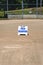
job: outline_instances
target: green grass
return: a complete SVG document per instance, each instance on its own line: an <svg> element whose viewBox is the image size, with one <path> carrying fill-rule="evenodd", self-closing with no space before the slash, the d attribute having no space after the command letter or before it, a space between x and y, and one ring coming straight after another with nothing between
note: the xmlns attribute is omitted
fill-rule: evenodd
<svg viewBox="0 0 43 65"><path fill-rule="evenodd" d="M26 14L36 14L36 12L37 10L39 15L41 10L42 15L43 13L43 7L40 8L40 6L36 11L36 8L33 8L23 9L23 13ZM17 14L21 15L22 14L22 10L12 10L7 12L10 14L14 14L17 15ZM32 11L31 12L31 13L28 12Z"/></svg>
<svg viewBox="0 0 43 65"><path fill-rule="evenodd" d="M0 11L0 17L3 17L4 15L4 11Z"/></svg>
<svg viewBox="0 0 43 65"><path fill-rule="evenodd" d="M31 8L23 9L23 14L36 14L36 12L37 10L39 15L41 10L42 15L43 13L43 7L40 8L40 6L36 11L36 8ZM21 15L22 13L22 9L18 9L20 10L12 10L8 11L8 14L12 14L19 15L17 14ZM0 17L4 17L4 11L0 11ZM6 10L5 13L7 13ZM31 12L31 13L28 12L32 11Z"/></svg>
<svg viewBox="0 0 43 65"><path fill-rule="evenodd" d="M34 11L35 14L37 12L35 10L37 9L33 8L29 8L27 9L23 9L23 13L26 14L31 14L28 12L32 11L31 15ZM17 15L17 14L21 15L22 14L22 10L12 10L7 12L10 14L14 14Z"/></svg>

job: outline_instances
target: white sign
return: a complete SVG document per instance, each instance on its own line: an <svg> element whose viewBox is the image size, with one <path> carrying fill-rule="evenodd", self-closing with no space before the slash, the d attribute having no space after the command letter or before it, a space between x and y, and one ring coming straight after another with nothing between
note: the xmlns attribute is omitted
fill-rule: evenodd
<svg viewBox="0 0 43 65"><path fill-rule="evenodd" d="M28 33L28 26L18 26L18 35L24 34L27 35Z"/></svg>

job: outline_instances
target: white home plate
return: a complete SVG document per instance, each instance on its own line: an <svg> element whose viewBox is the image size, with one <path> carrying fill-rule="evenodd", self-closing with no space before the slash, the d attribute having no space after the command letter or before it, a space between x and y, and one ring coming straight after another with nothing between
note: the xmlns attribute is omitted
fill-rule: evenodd
<svg viewBox="0 0 43 65"><path fill-rule="evenodd" d="M25 26L21 25L23 26L18 26L18 35L28 35L28 26Z"/></svg>

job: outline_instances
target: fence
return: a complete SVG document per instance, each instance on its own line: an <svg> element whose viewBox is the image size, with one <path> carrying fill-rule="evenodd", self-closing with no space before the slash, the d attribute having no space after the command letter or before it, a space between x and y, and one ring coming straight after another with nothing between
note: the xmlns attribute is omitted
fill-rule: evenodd
<svg viewBox="0 0 43 65"><path fill-rule="evenodd" d="M5 16L6 18L8 15L8 18L23 18L21 19L26 18L43 18L43 1L41 0L40 1L39 3L38 0L34 0L36 1L31 3L27 4L29 3L24 3L24 1L22 0L21 4L9 4L8 1L9 0L7 0L6 4L1 4L0 2L0 17L4 18L3 17Z"/></svg>

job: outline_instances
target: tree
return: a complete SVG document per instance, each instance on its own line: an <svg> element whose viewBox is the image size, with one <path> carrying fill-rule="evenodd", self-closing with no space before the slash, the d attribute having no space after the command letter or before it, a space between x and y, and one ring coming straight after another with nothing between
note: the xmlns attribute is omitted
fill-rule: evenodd
<svg viewBox="0 0 43 65"><path fill-rule="evenodd" d="M8 0L9 8L10 9L20 9L21 8L22 0ZM36 0L23 0L24 4L25 4L24 7L29 7L27 8L32 7L36 7ZM3 2L1 3L5 5L2 5L4 8L6 8L7 4L7 0L0 0L0 2ZM38 0L38 6L40 6L40 0ZM42 1L43 1L43 0L42 0Z"/></svg>

